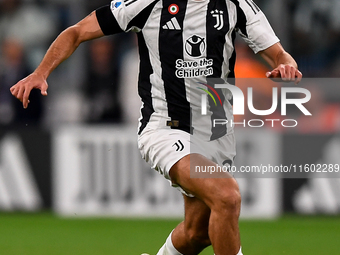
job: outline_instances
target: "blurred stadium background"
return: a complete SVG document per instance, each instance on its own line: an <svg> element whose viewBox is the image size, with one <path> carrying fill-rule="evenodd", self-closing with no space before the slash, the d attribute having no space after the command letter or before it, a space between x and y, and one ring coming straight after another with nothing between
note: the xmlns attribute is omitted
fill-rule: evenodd
<svg viewBox="0 0 340 255"><path fill-rule="evenodd" d="M110 1L68 0L0 0L0 254L111 254L128 255L146 253L155 254L169 233L181 220L183 207L180 194L142 161L136 146L136 130L140 104L137 94L138 59L134 34L121 34L82 44L69 60L65 61L49 78L49 96L43 99L38 91L32 94L30 106L26 111L8 92L11 86L35 69L49 45L59 32L82 18L94 9ZM305 86L312 92L312 98L307 107L314 115L309 118L294 115L299 121L297 128L238 128L238 165L336 164L340 164L340 94L339 82L340 70L340 0L255 0L267 16L285 48L295 57L307 81ZM310 173L286 178L239 178L243 201L240 228L245 254L340 254L338 243L340 236L340 178L321 178ZM267 67L238 39L236 76L263 78ZM254 99L256 107L266 109L271 106L271 89L260 85L255 88ZM214 254L210 248L202 254Z"/></svg>

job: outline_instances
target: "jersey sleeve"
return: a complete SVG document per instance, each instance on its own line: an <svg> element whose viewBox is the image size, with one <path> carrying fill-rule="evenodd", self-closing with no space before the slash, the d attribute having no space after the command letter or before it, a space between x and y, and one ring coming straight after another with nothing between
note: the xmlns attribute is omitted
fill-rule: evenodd
<svg viewBox="0 0 340 255"><path fill-rule="evenodd" d="M257 53L268 48L276 43L280 41L274 32L263 12L260 9L252 0L237 0L237 21L236 28L238 32L245 41L254 52Z"/></svg>
<svg viewBox="0 0 340 255"><path fill-rule="evenodd" d="M149 16L156 2L155 0L113 0L110 4L102 7L96 10L96 14L98 22L102 30L105 35L109 35L121 32L126 32L133 31L137 32L141 31Z"/></svg>

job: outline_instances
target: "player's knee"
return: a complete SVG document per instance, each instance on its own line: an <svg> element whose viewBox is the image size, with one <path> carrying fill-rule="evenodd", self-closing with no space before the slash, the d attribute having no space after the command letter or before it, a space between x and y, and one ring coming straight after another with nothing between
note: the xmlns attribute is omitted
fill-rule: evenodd
<svg viewBox="0 0 340 255"><path fill-rule="evenodd" d="M229 184L228 186L220 190L220 192L216 199L215 203L215 209L219 210L220 211L226 212L230 214L234 214L237 218L240 212L241 202L241 197L238 185L235 179L230 179Z"/></svg>
<svg viewBox="0 0 340 255"><path fill-rule="evenodd" d="M193 246L194 247L201 249L203 249L208 246L212 244L211 243L208 233L208 230L204 230L197 231L196 229L190 228L186 230L186 235L190 242Z"/></svg>

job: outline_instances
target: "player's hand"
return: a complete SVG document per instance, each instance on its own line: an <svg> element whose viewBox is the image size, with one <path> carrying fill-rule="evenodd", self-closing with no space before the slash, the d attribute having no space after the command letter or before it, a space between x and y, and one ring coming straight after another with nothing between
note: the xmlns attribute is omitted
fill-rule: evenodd
<svg viewBox="0 0 340 255"><path fill-rule="evenodd" d="M297 84L301 81L302 77L302 74L298 69L291 65L280 64L279 66L270 72L267 72L266 75L268 78L273 79L281 79L282 81L289 82L295 82L295 84Z"/></svg>
<svg viewBox="0 0 340 255"><path fill-rule="evenodd" d="M41 93L43 96L47 96L47 91L48 85L45 79L41 76L35 73L32 73L32 74L21 80L16 84L10 88L10 90L13 96L14 96L22 102L24 108L27 108L29 103L29 96L32 89L40 89Z"/></svg>

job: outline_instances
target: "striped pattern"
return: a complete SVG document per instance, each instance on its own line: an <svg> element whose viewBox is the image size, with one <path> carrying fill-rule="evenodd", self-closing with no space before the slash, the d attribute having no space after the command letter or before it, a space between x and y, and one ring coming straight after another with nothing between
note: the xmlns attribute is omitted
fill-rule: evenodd
<svg viewBox="0 0 340 255"><path fill-rule="evenodd" d="M227 91L216 89L223 103L223 107L219 105L215 105L211 98L208 102L207 115L202 115L201 102L204 85L216 81L220 83L235 77L234 69L236 57L234 46L235 37L238 32L255 52L263 50L279 41L275 35L264 15L252 0L204 0L200 1L190 0L125 0L123 4L117 8L111 9L113 16L117 22L111 22L114 27L116 23L121 30L141 32L138 34L140 53L140 60L139 93L143 102L142 115L139 132L140 133L146 128L177 128L200 136L207 140L213 140L233 131L231 127L213 127L212 122L214 118L232 120L232 108L228 100L230 96ZM167 126L168 121L178 121L179 125ZM175 13L169 9L170 5L179 6ZM105 31L118 31L118 28Z"/></svg>
<svg viewBox="0 0 340 255"><path fill-rule="evenodd" d="M255 14L259 12L260 10L258 6L251 0L246 0L246 3L250 6L254 13Z"/></svg>
<svg viewBox="0 0 340 255"><path fill-rule="evenodd" d="M128 6L132 4L133 3L137 2L139 0L126 0L125 2L124 0L125 6Z"/></svg>

